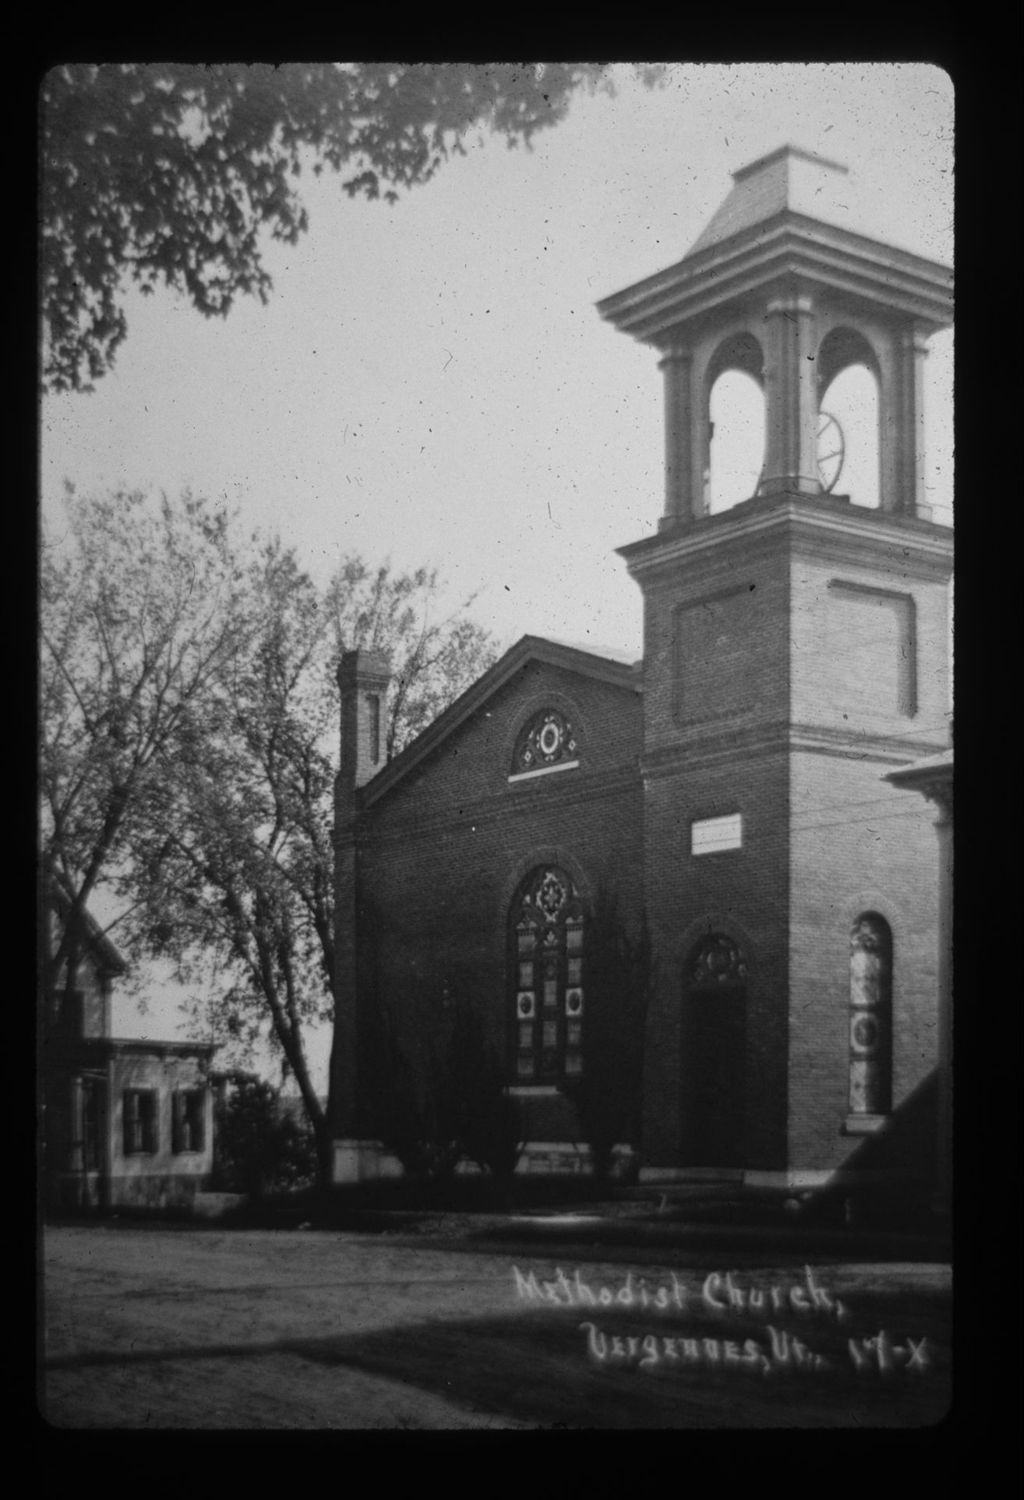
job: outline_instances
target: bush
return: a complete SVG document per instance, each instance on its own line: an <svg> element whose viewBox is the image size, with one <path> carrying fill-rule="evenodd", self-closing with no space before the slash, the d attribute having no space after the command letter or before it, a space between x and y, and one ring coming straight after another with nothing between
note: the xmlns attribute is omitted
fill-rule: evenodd
<svg viewBox="0 0 1024 1500"><path fill-rule="evenodd" d="M217 1111L215 1138L215 1183L220 1190L242 1192L258 1198L275 1191L300 1189L314 1183L317 1177L316 1139L308 1122L292 1115L283 1104L278 1090L265 1081L254 1077L240 1077Z"/></svg>
<svg viewBox="0 0 1024 1500"><path fill-rule="evenodd" d="M463 1004L456 1012L447 1053L444 1086L449 1091L452 1102L451 1130L462 1155L501 1180L511 1178L525 1144L521 1109L518 1101L507 1092L500 1062L486 1042L477 1013Z"/></svg>
<svg viewBox="0 0 1024 1500"><path fill-rule="evenodd" d="M478 1016L467 1002L457 1002L440 1047L424 1050L419 1069L413 1068L398 1041L393 1024L382 1024L378 1041L373 1130L411 1176L427 1176L442 1183L452 1177L460 1161L468 1159L498 1179L511 1178L524 1146L523 1125L519 1102L508 1094L500 1062L487 1044ZM439 1023L435 1032L443 1037L444 1027Z"/></svg>
<svg viewBox="0 0 1024 1500"><path fill-rule="evenodd" d="M562 1089L575 1106L581 1132L590 1148L595 1178L601 1183L609 1181L616 1144L639 1148L641 1131L643 1052L647 1009L653 981L653 964L646 920L642 923L639 937L629 935L620 918L616 897L604 888L597 892L584 952L584 992L586 996L586 1013L583 1031L583 1072L580 1078Z"/></svg>

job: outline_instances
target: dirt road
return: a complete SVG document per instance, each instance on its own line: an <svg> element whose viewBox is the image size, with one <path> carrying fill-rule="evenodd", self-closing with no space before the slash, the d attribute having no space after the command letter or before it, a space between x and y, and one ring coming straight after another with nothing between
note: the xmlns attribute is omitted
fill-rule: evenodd
<svg viewBox="0 0 1024 1500"><path fill-rule="evenodd" d="M43 1412L54 1427L296 1429L628 1428L921 1426L940 1419L949 1400L950 1272L939 1265L659 1265L577 1259L569 1246L550 1257L448 1249L328 1231L205 1231L151 1226L50 1227L45 1236Z"/></svg>

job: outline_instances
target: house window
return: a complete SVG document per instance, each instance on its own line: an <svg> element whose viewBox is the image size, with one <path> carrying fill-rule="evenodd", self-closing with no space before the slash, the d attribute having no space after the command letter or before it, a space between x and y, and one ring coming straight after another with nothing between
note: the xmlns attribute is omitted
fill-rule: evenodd
<svg viewBox="0 0 1024 1500"><path fill-rule="evenodd" d="M178 1090L173 1094L172 1109L173 1131L173 1150L175 1154L203 1151L205 1142L205 1091L201 1089Z"/></svg>
<svg viewBox="0 0 1024 1500"><path fill-rule="evenodd" d="M877 913L865 913L855 921L851 933L849 1018L849 1110L853 1117L881 1116L891 1111L892 1016L892 935L888 924Z"/></svg>
<svg viewBox="0 0 1024 1500"><path fill-rule="evenodd" d="M83 1166L86 1171L97 1171L101 1169L102 1136L101 1115L102 1092L103 1086L102 1081L86 1075L82 1081L82 1122Z"/></svg>
<svg viewBox="0 0 1024 1500"><path fill-rule="evenodd" d="M509 780L513 781L574 768L579 765L579 738L570 720L557 709L548 709L533 717L520 733L515 746Z"/></svg>
<svg viewBox="0 0 1024 1500"><path fill-rule="evenodd" d="M153 1154L157 1149L157 1091L152 1089L129 1089L124 1091L123 1100L124 1155Z"/></svg>
<svg viewBox="0 0 1024 1500"><path fill-rule="evenodd" d="M582 976L584 917L581 899L570 877L558 867L540 866L531 873L520 888L511 911L513 998L512 1080L519 1085L552 1084L579 1077L582 1071L582 1034L584 1007Z"/></svg>

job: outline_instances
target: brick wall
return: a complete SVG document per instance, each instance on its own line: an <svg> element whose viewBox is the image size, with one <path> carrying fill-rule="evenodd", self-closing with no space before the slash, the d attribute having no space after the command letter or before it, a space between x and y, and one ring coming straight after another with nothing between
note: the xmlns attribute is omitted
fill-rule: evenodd
<svg viewBox="0 0 1024 1500"><path fill-rule="evenodd" d="M687 958L702 934L718 929L739 943L748 960L743 1077L743 1157L749 1170L827 1170L840 1164L857 1142L846 1135L850 927L861 911L876 910L891 923L896 948L893 1011L893 1102L898 1108L934 1065L937 850L929 813L880 781L886 769L945 745L948 698L947 544L938 528L870 522L826 504L831 530L815 534L771 517L771 506L758 503L698 524L691 536L714 538L717 545L680 550L671 534L635 568L645 595L645 752L643 761L646 895L660 975L647 1035L644 1156L649 1166L687 1165L692 1157L686 1110L699 1060L688 1046ZM694 857L690 852L691 821L728 813L743 815L742 849ZM743 535L744 514L765 516L770 524Z"/></svg>
<svg viewBox="0 0 1024 1500"><path fill-rule="evenodd" d="M945 745L948 702L947 537L926 523L858 514L832 500L794 510L785 496L696 523L683 541L666 532L631 564L646 597L643 699L632 688L531 658L380 796L371 782L339 864L339 954L351 956L352 985L392 1011L409 1052L426 1056L455 992L474 1001L493 1045L505 1053L510 1019L507 918L516 886L537 863L561 863L588 898L604 883L619 893L623 918L635 930L647 910L657 969L645 1046L644 1162L654 1168L697 1164L692 1107L701 1064L686 966L702 937L721 931L739 946L747 965L738 1058L743 1166L751 1170L824 1172L842 1164L858 1141L846 1133L850 930L857 915L875 910L889 922L894 938L893 1101L898 1110L934 1067L938 850L928 808L883 783L885 770ZM516 734L532 715L548 705L567 715L579 740L581 767L509 784ZM536 1140L575 1141L576 1125L564 1098L548 1095L527 1099L529 1134ZM690 852L693 821L737 813L742 817L742 847L699 856ZM352 934L368 928L371 909L377 915L372 984L359 979ZM340 1093L357 1087L340 1056L333 1074Z"/></svg>
<svg viewBox="0 0 1024 1500"><path fill-rule="evenodd" d="M794 1168L835 1168L850 1154L858 1142L843 1133L848 1105L850 931L856 917L872 910L887 920L893 935L893 1106L898 1108L936 1065L938 854L933 811L922 799L907 797L880 779L887 765L878 761L809 753L793 757L792 887L789 1067L790 1085L789 1155Z"/></svg>
<svg viewBox="0 0 1024 1500"><path fill-rule="evenodd" d="M788 890L786 858L787 766L783 752L767 750L755 756L742 755L701 765L683 761L676 770L647 779L645 806L647 900L658 967L658 985L649 1016L646 1059L644 1155L650 1165L679 1165L687 1156L682 1104L693 1083L687 1040L685 969L692 950L710 931L724 932L740 945L748 966L745 1080L745 1153L748 1165L781 1166L785 1152L786 950L785 940ZM742 813L744 846L737 850L695 856L690 853L691 820L722 811Z"/></svg>
<svg viewBox="0 0 1024 1500"><path fill-rule="evenodd" d="M371 800L357 820L359 898L365 930L376 929L362 990L389 1013L404 1051L422 1068L438 1038L434 1034L454 998L468 999L478 1011L488 1040L506 1058L512 999L507 971L508 914L518 883L539 863L563 865L589 900L603 883L618 893L623 919L636 929L640 921L642 820L638 767L640 709L638 692L541 663L530 663L376 803ZM567 715L579 742L580 767L509 784L516 735L534 714L550 705ZM561 1096L529 1096L522 1100L531 1139L576 1140L575 1115ZM337 1056L335 1078L345 1087L345 1059ZM346 892L339 890L340 911L348 911ZM348 869L347 852L339 868Z"/></svg>

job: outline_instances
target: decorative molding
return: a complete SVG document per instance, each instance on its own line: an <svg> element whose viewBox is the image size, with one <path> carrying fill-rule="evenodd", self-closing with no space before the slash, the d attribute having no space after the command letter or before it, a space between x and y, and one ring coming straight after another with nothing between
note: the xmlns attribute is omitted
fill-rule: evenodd
<svg viewBox="0 0 1024 1500"><path fill-rule="evenodd" d="M510 774L507 778L508 784L517 783L558 772L562 772L579 768L581 763L577 758L569 761L561 761L548 766L543 766L533 770Z"/></svg>
<svg viewBox="0 0 1024 1500"><path fill-rule="evenodd" d="M915 717L919 708L917 606L914 596L908 592L881 588L858 581L834 577L828 580L827 589L828 596L838 600L846 599L852 602L883 601L898 608L896 619L897 638L891 642L896 658L897 692L896 713L909 718ZM847 645L847 632L839 632L843 647ZM887 716L893 711L888 709L877 710ZM877 652L880 644L876 642L872 648Z"/></svg>
<svg viewBox="0 0 1024 1500"><path fill-rule="evenodd" d="M581 765L578 774L567 782L531 781L525 785L503 781L499 790L475 801L454 802L427 814L411 809L403 809L388 828L373 826L358 836L357 847L361 849L377 847L444 832L451 833L456 829L488 825L507 817L517 798L542 799L552 798L561 807L582 806L604 798L616 797L633 789L639 792L641 783L636 760L632 764L607 772L590 773Z"/></svg>
<svg viewBox="0 0 1024 1500"><path fill-rule="evenodd" d="M834 728L821 725L793 724L790 733L791 749L845 758L886 762L896 761L905 762L909 756L916 756L930 747L916 738Z"/></svg>
<svg viewBox="0 0 1024 1500"><path fill-rule="evenodd" d="M938 754L918 760L886 774L885 779L897 788L917 791L935 804L938 812L937 824L940 828L952 821L954 808L954 768L953 751L947 747Z"/></svg>
<svg viewBox="0 0 1024 1500"><path fill-rule="evenodd" d="M690 616L700 619L698 612L732 600L748 598L756 590L756 580L732 583L681 601L672 608L670 616L672 678L671 682L673 718L693 725L719 721L725 717L740 718L749 717L751 710L747 708L701 715L688 713L686 707L688 697L686 668L690 661L692 627L687 630L685 617ZM729 622L718 617L719 630L727 630Z"/></svg>
<svg viewBox="0 0 1024 1500"><path fill-rule="evenodd" d="M828 293L845 292L867 307L890 316L914 317L929 331L950 325L953 308L953 273L948 266L836 226L830 226L786 208L773 217L688 255L672 266L598 302L598 313L620 330L655 346L680 339L685 324L750 294L769 292L784 278L801 278L811 287Z"/></svg>
<svg viewBox="0 0 1024 1500"><path fill-rule="evenodd" d="M833 1180L833 1173L819 1169L795 1169L787 1170L745 1169L742 1175L744 1186L810 1190L825 1186Z"/></svg>
<svg viewBox="0 0 1024 1500"><path fill-rule="evenodd" d="M780 494L743 501L727 511L701 518L687 526L664 530L618 549L632 576L641 579L676 570L709 552L718 566L728 563L728 550L741 548L745 569L752 563L751 543L759 543L769 552L787 541L796 555L816 556L831 562L865 563L902 576L946 581L952 572L953 536L951 529L912 516L854 506L838 497Z"/></svg>
<svg viewBox="0 0 1024 1500"><path fill-rule="evenodd" d="M502 935L500 939L502 946L495 951L504 951L511 904L521 885L532 872L542 866L560 867L570 878L577 894L586 906L593 898L593 885L575 855L561 846L539 845L520 857L507 871L499 893L496 910L498 929Z"/></svg>
<svg viewBox="0 0 1024 1500"><path fill-rule="evenodd" d="M640 775L645 786L661 779L729 763L799 752L879 763L880 767L893 763L903 766L909 758L931 747L915 738L874 734L816 725L748 722L744 724L740 716L709 720L680 731L676 739L647 751L640 760Z"/></svg>
<svg viewBox="0 0 1024 1500"><path fill-rule="evenodd" d="M884 1129L888 1122L890 1117L884 1114L855 1114L851 1113L846 1116L841 1129L841 1134L849 1136L856 1136L872 1134Z"/></svg>
<svg viewBox="0 0 1024 1500"><path fill-rule="evenodd" d="M721 935L728 937L740 950L745 968L742 983L748 983L758 964L758 949L746 929L731 916L719 911L712 910L693 920L682 930L668 957L669 969L676 974L682 974L683 983L688 983L684 970L699 943L710 936Z"/></svg>

